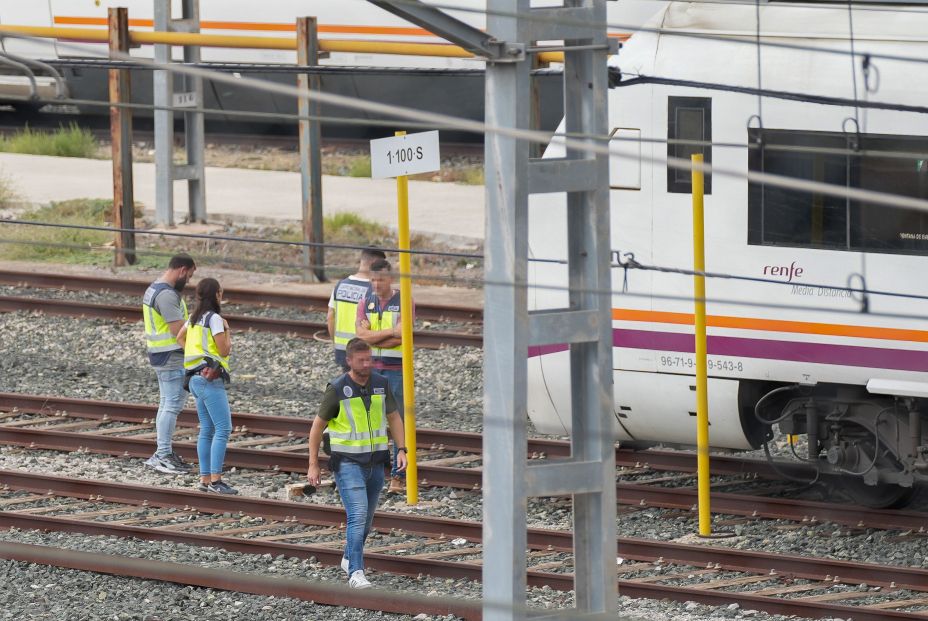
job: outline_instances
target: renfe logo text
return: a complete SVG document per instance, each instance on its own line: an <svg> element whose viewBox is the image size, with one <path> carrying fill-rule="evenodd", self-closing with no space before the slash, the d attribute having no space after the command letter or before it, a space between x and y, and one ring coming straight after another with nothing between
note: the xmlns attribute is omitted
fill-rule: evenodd
<svg viewBox="0 0 928 621"><path fill-rule="evenodd" d="M792 282L794 278L798 279L802 276L804 269L796 266L796 262L794 261L788 266L766 265L763 270L763 274L766 275L780 277L784 277L787 282Z"/></svg>

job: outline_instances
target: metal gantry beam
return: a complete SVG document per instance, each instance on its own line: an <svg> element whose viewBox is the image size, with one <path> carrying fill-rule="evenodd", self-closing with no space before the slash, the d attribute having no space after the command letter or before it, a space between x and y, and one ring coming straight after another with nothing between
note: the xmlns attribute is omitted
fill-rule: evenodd
<svg viewBox="0 0 928 621"><path fill-rule="evenodd" d="M200 112L183 112L186 164L175 165L174 158L174 107L188 107L192 109L203 109L203 78L185 75L180 78L181 92L174 96L175 78L169 70L154 70L153 75L154 105L158 107L154 113L155 126L156 202L156 219L160 225L174 226L173 190L175 181L186 180L188 187L189 222L205 222L207 218L205 196L205 134L204 115ZM175 19L172 14L172 0L154 0L154 26L156 32L198 33L200 28L199 13L199 0L181 0L182 17ZM172 45L156 44L154 48L155 62L168 63L173 61ZM200 47L187 45L183 47L183 62L198 63L201 59Z"/></svg>
<svg viewBox="0 0 928 621"><path fill-rule="evenodd" d="M418 25L476 55L491 60L501 61L520 59L524 59L524 47L495 37L418 0L367 0L371 3L411 23Z"/></svg>

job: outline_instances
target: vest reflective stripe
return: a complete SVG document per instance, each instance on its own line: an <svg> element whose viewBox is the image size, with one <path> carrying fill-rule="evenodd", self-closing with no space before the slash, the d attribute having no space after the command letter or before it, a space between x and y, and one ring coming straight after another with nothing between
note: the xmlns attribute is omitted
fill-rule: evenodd
<svg viewBox="0 0 928 621"><path fill-rule="evenodd" d="M149 353L157 353L169 351L182 350L170 330L170 326L155 308L154 303L158 295L164 291L173 288L165 283L156 283L149 287L143 299L142 310L147 349ZM181 306L185 321L189 317L185 301L181 297Z"/></svg>
<svg viewBox="0 0 928 621"><path fill-rule="evenodd" d="M396 321L399 316L399 311L384 310L378 313L375 309L370 309L369 306L366 310L370 324L370 329L374 331L391 329L396 325ZM402 361L402 344L390 348L372 347L372 355L375 360ZM400 295L397 291L386 304L381 304L382 309L394 307L400 309ZM373 297L367 299L372 301Z"/></svg>
<svg viewBox="0 0 928 621"><path fill-rule="evenodd" d="M348 277L338 283L333 294L335 309L334 307L335 320L333 341L336 350L345 350L348 341L356 336L356 330L357 304L364 299L370 292L370 282Z"/></svg>
<svg viewBox="0 0 928 621"><path fill-rule="evenodd" d="M204 326L204 320L208 320L210 314L206 314L196 325L188 325L184 351L184 365L186 369L193 369L204 363L207 357L219 361L223 368L229 371L229 358L221 356L211 331L208 326Z"/></svg>
<svg viewBox="0 0 928 621"><path fill-rule="evenodd" d="M349 302L336 300L335 305L335 330L333 341L336 349L341 350L345 350L348 342L356 336L355 328L357 309L357 304Z"/></svg>
<svg viewBox="0 0 928 621"><path fill-rule="evenodd" d="M328 430L331 449L334 452L360 454L388 450L387 423L385 408L385 396L388 389L386 380L379 376L372 376L367 387L372 391L381 390L382 394L371 394L370 399L370 410L367 409L361 396L354 396L354 384L344 376L332 384L339 395L344 396L339 402L339 411L337 416L328 422ZM346 388L348 394L353 395L345 398Z"/></svg>

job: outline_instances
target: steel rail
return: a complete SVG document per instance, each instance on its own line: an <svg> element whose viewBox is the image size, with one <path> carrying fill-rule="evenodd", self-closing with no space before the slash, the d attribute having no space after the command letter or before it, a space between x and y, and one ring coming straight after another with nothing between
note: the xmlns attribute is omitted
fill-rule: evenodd
<svg viewBox="0 0 928 621"><path fill-rule="evenodd" d="M777 575L814 580L836 575L838 582L855 585L865 583L870 585L928 592L928 569L874 564L780 554L631 538L618 538L617 554L624 558L647 562L658 561L699 567L710 563L726 570L764 574L774 571ZM161 507L191 507L200 512L213 514L240 513L272 520L289 520L331 527L344 524L344 510L339 506L297 503L240 496L235 498L173 488L163 488L40 475L18 471L0 470L0 479L11 489L140 506ZM426 537L464 538L478 544L482 539L482 524L478 522L378 511L375 520L376 528L383 531L393 530ZM529 528L528 545L532 549L568 552L572 550L572 535L569 531ZM36 528L25 523L11 523L21 516L28 519L36 516L9 511L0 514L0 525ZM341 550L328 548L334 565L340 562ZM276 548L258 552L275 554L288 553L290 548Z"/></svg>
<svg viewBox="0 0 928 621"><path fill-rule="evenodd" d="M62 518L0 512L0 527L30 528L98 535L133 537L145 540L170 541L195 545L217 547L236 552L256 554L284 554L301 558L317 557L334 566L340 562L343 551L325 547L259 541L213 535L176 532ZM652 584L641 581L618 579L619 593L629 597L655 599L669 599L680 602L695 601L710 605L725 605L735 602L743 606L774 613L807 617L840 616L858 621L883 621L889 619L925 619L923 613L867 609L806 600L754 595L749 593ZM431 576L480 580L482 567L475 564L403 557L368 552L365 556L366 564L376 569L407 575L418 575L425 567ZM527 583L531 586L545 586L564 591L573 588L573 575L527 570ZM131 566L116 562L111 565L114 574L146 577L123 571L143 570L150 561L131 559ZM58 559L68 562L70 555L59 553L57 548L45 548L49 553L39 562L76 569L89 569L85 566L59 565ZM11 552L9 544L0 543L0 557ZM279 577L267 578L277 584L284 583ZM230 577L236 573L225 570L210 570L220 571ZM126 558L101 555L107 560Z"/></svg>
<svg viewBox="0 0 928 621"><path fill-rule="evenodd" d="M139 280L80 275L0 270L0 284L32 288L47 288L81 291L111 292L142 297L150 282ZM315 293L291 293L269 288L246 288L224 287L224 297L234 304L285 307L292 307L315 312L327 312L329 296ZM481 308L450 305L416 303L416 316L420 319L439 321L482 322L483 312ZM184 291L191 296L196 288L189 284Z"/></svg>
<svg viewBox="0 0 928 621"><path fill-rule="evenodd" d="M0 410L10 411L14 408L22 412L39 414L63 412L76 417L138 423L153 421L158 409L153 405L121 402L78 399L63 397L0 392ZM651 450L638 451L616 447L616 465L623 467L685 472L695 472L695 456L688 452ZM233 412L233 426L246 428L249 432L258 435L278 435L284 437L307 437L312 418L291 417ZM420 428L417 431L417 445L423 448L482 453L482 434ZM713 474L753 474L780 478L767 462L726 456L712 456ZM535 438L529 438L528 453L537 457L570 458L570 443L566 441ZM196 427L199 423L195 409L187 408L182 411L176 422L183 427ZM807 474L811 471L805 465L783 462L779 467L797 475Z"/></svg>
<svg viewBox="0 0 928 621"><path fill-rule="evenodd" d="M480 602L447 598L425 598L377 589L358 590L326 582L315 582L277 576L269 576L177 563L10 542L0 542L0 558L17 561L118 576L124 576L266 596L294 598L321 604L405 614L422 613L439 616L450 615L476 621L482 618Z"/></svg>
<svg viewBox="0 0 928 621"><path fill-rule="evenodd" d="M46 313L74 317L86 317L133 322L143 320L140 307L119 305L101 304L44 298L13 296L0 296L0 312L12 312L21 311ZM252 330L292 335L305 338L313 338L316 333L328 330L325 323L239 315L226 315L233 330L242 331ZM420 330L414 332L414 341L417 346L425 348L439 348L443 346L482 347L483 335L446 331L428 331Z"/></svg>
<svg viewBox="0 0 928 621"><path fill-rule="evenodd" d="M24 413L44 414L62 412L74 417L136 423L154 421L158 409L155 405L121 402L80 399L63 397L0 392L0 410L9 411L15 409ZM313 418L305 418L232 412L232 426L246 428L251 433L258 435L278 435L284 437L307 437ZM417 432L417 445L423 449L433 447L451 451L482 452L482 434L419 428ZM529 439L529 453L551 457L570 457L570 444L564 441L540 439ZM196 427L199 423L195 409L185 408L178 417L177 424L183 427ZM624 462L632 463L629 450L617 449L617 461L621 452Z"/></svg>
<svg viewBox="0 0 928 621"><path fill-rule="evenodd" d="M873 509L864 507L794 499L714 492L712 496L713 510L718 514L799 521L831 522L854 527L872 527L882 529L922 529L928 516L923 512ZM151 454L152 444L150 440L59 431L0 426L0 444L9 444L39 449L70 451L81 449L91 452L144 458ZM618 504L692 510L697 502L696 490L691 488L672 488L629 483L616 483ZM303 455L286 452L228 447L225 464L261 470L273 468L289 472L306 472L307 458ZM463 469L423 464L419 466L420 485L480 490L482 482L482 470L478 468ZM196 444L176 441L174 447L180 455L191 460L196 460ZM320 462L325 463L325 455L320 455Z"/></svg>

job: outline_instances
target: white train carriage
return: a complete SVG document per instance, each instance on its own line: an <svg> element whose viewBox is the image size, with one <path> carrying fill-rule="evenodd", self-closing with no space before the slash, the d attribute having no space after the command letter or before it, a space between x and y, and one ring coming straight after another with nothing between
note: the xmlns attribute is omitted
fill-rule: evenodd
<svg viewBox="0 0 928 621"><path fill-rule="evenodd" d="M746 174L755 171L925 199L928 195L928 114L888 109L895 104L922 106L928 86L928 15L921 9L853 4L854 45L870 59L793 47L851 51L847 5L765 3L759 8L762 41L786 45L762 47L758 83L755 5L672 2L647 25L663 28L662 33L636 33L612 62L623 78L608 93L615 156L611 157L612 260L634 260L645 265L692 269L691 172L667 167L668 156L687 158L696 151L721 170L705 178L706 271L776 282L712 278L707 281L710 442L717 448L752 449L771 438L774 420L782 433L807 434L812 454L801 456L823 472L847 474L846 487L862 502L883 505L904 502L915 484L928 478L925 401L928 391L928 298L852 293L845 286L928 296L928 213L748 182ZM696 438L692 276L618 267L613 269L615 436L623 443L693 445ZM565 346L530 351L529 369L529 415L538 430L549 433L570 434L569 359ZM564 229L543 224L565 216L563 194L531 197L530 246L533 257L566 258ZM534 309L566 307L566 272L555 263L532 263L531 280L530 303ZM763 98L724 87L759 87L779 94ZM810 96L848 100L843 106L809 102ZM856 79L857 98L883 107L854 107ZM889 60L876 55L915 57L924 62ZM704 141L712 146L670 143L666 140ZM563 155L554 143L546 156Z"/></svg>

